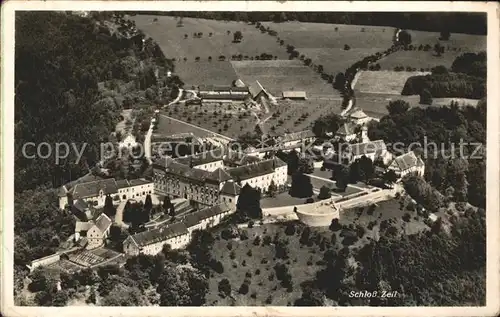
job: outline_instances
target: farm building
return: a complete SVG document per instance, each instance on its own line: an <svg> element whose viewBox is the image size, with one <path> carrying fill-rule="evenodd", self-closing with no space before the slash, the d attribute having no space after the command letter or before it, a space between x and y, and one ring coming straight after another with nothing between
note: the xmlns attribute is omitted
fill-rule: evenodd
<svg viewBox="0 0 500 317"><path fill-rule="evenodd" d="M79 241L81 236L86 237L87 243L86 249L94 249L99 247L103 245L107 236L108 236L112 221L106 214L103 213L94 221L83 222L77 221L75 225L75 241Z"/></svg>
<svg viewBox="0 0 500 317"><path fill-rule="evenodd" d="M126 255L136 255L140 254L155 255L162 251L164 245L169 244L172 249L177 249L186 246L190 240L190 235L185 224L181 222L174 223L167 226L143 232L127 237L123 243L123 249Z"/></svg>
<svg viewBox="0 0 500 317"><path fill-rule="evenodd" d="M264 88L260 83L259 81L256 81L250 85L249 88L249 92L251 96L254 100L258 100L261 98L270 98L270 95Z"/></svg>
<svg viewBox="0 0 500 317"><path fill-rule="evenodd" d="M423 161L420 157L416 156L414 152L410 151L411 152L406 153L395 158L391 164L389 165L388 170L393 170L397 176L401 178L410 173L414 173L420 176L424 176L425 165Z"/></svg>
<svg viewBox="0 0 500 317"><path fill-rule="evenodd" d="M244 87L246 86L242 80L240 79L238 79L234 81L233 84L234 87Z"/></svg>
<svg viewBox="0 0 500 317"><path fill-rule="evenodd" d="M285 99L300 100L305 100L307 99L305 91L283 91L282 93L282 97Z"/></svg>
<svg viewBox="0 0 500 317"><path fill-rule="evenodd" d="M214 102L223 102L240 101L244 101L249 95L249 91L248 87L230 86L222 86L206 85L202 85L204 86L199 86L198 90L199 94L199 98L203 101Z"/></svg>
<svg viewBox="0 0 500 317"><path fill-rule="evenodd" d="M306 142L312 142L315 140L315 136L312 130L304 130L304 131L289 133L277 138L277 143L281 145L283 147L287 147L297 145L299 145Z"/></svg>

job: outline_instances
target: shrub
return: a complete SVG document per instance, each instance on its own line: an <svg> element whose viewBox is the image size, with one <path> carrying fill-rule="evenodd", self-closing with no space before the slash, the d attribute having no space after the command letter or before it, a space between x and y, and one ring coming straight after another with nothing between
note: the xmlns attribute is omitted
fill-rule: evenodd
<svg viewBox="0 0 500 317"><path fill-rule="evenodd" d="M255 293L254 291L251 295L251 298L256 299L257 295L256 291Z"/></svg>
<svg viewBox="0 0 500 317"><path fill-rule="evenodd" d="M252 220L251 219L248 223L248 228L253 228L254 224L254 221Z"/></svg>
<svg viewBox="0 0 500 317"><path fill-rule="evenodd" d="M252 256L252 252L250 249L247 253L247 256L251 257Z"/></svg>
<svg viewBox="0 0 500 317"><path fill-rule="evenodd" d="M347 50L345 51L350 50L350 46L346 44L344 46L344 50Z"/></svg>
<svg viewBox="0 0 500 317"><path fill-rule="evenodd" d="M245 275L245 277L250 278L252 277L252 274L249 272L248 271Z"/></svg>
<svg viewBox="0 0 500 317"><path fill-rule="evenodd" d="M405 222L410 222L411 218L411 215L409 213L405 213L402 218Z"/></svg>
<svg viewBox="0 0 500 317"><path fill-rule="evenodd" d="M231 251L230 255L230 259L234 260L236 256L235 257L235 252L233 251Z"/></svg>
<svg viewBox="0 0 500 317"><path fill-rule="evenodd" d="M261 272L260 269L256 269L255 271L255 275L260 275Z"/></svg>
<svg viewBox="0 0 500 317"><path fill-rule="evenodd" d="M285 233L286 235L291 236L295 234L296 233L295 224L291 223L290 223L286 226Z"/></svg>
<svg viewBox="0 0 500 317"><path fill-rule="evenodd" d="M261 240L259 236L257 236L254 240L253 244L256 246L259 246L261 244Z"/></svg>
<svg viewBox="0 0 500 317"><path fill-rule="evenodd" d="M246 266L246 260L243 260L242 262L242 266Z"/></svg>
<svg viewBox="0 0 500 317"><path fill-rule="evenodd" d="M239 291L239 293L243 295L245 295L249 292L249 288L248 284L244 283L240 286Z"/></svg>

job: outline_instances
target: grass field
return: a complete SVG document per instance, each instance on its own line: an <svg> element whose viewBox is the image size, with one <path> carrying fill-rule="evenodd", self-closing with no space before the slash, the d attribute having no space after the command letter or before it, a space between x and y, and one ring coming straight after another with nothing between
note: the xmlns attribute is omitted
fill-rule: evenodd
<svg viewBox="0 0 500 317"><path fill-rule="evenodd" d="M240 135L246 132L253 132L257 121L256 117L252 115L249 110L244 109L242 105L221 105L218 103L211 103L200 105L180 105L172 106L166 110L168 115L180 120L187 121L192 124L200 127L232 138L236 138ZM207 132L191 127L191 132L201 137L210 135Z"/></svg>
<svg viewBox="0 0 500 317"><path fill-rule="evenodd" d="M340 72L344 72L350 66L368 56L383 50L379 48L352 48L346 51L342 48L321 48L298 48L299 52L310 58L318 65L323 65L325 73L335 75Z"/></svg>
<svg viewBox="0 0 500 317"><path fill-rule="evenodd" d="M212 250L215 259L222 262L225 271L221 274L215 273L209 280L209 291L207 295L207 304L220 306L241 305L253 306L258 305L266 305L283 306L293 302L302 295L300 283L313 279L318 271L324 268L321 262L326 249L321 249L317 242L322 240L331 241L331 236L336 235L336 242L330 246L331 250L337 251L343 248L341 230L333 232L327 227L311 228L310 245L301 245L299 241L303 226L297 225L298 231L293 235L289 236L284 233L285 226L281 224L266 224L246 229L249 239L242 241L238 239L228 240L217 238ZM366 230L360 239L349 246L350 249L357 249L361 247L372 239L376 239L385 234L380 228L381 222L387 220L389 226L394 226L399 234L412 234L429 229L415 211L402 210L399 201L395 199L378 203L374 211L367 207L341 211L340 224L355 230L355 225L360 225ZM275 277L270 280L269 276L274 273L274 265L279 262L287 264L292 280L293 288L290 293L279 284ZM264 245L262 241L266 236L272 239L277 235L280 240L288 241L285 248L294 252L289 252L290 258L285 260L275 258L275 245ZM234 301L227 297L223 298L218 295L218 284L224 277L230 281ZM250 282L249 291L246 295L239 294L238 289L245 279L245 274L249 274L247 278ZM411 216L406 223L402 218L406 212ZM356 262L351 255L347 260L355 266ZM261 242L255 245L254 240L258 236ZM270 302L265 303L270 293ZM229 255L234 251L234 259ZM213 235L219 237L220 231Z"/></svg>
<svg viewBox="0 0 500 317"><path fill-rule="evenodd" d="M429 74L425 72L409 72L403 71L399 72L391 71L361 71L358 79L354 88L357 91L364 93L389 94L400 95L406 82L409 77Z"/></svg>
<svg viewBox="0 0 500 317"><path fill-rule="evenodd" d="M367 26L335 24L294 22L276 23L270 22L264 22L263 24L278 32L279 37L289 44L295 46L300 52L302 48L343 48L346 43L352 48L357 48L372 49L376 48L384 50L391 46L395 29L390 27ZM339 31L334 31L336 26Z"/></svg>
<svg viewBox="0 0 500 317"><path fill-rule="evenodd" d="M198 127L193 124L190 124L186 122L180 122L166 117L160 114L159 119L158 127L156 131L154 131L154 135L166 136L174 134L183 133L187 133L191 132L198 137L208 137L212 136L214 131L216 133L217 129L207 131L201 127ZM185 117L181 117L184 119L185 121Z"/></svg>
<svg viewBox="0 0 500 317"><path fill-rule="evenodd" d="M255 26L242 22L230 22L189 18L183 18L183 27L177 27L178 18L162 16L137 15L130 18L135 21L137 28L143 31L148 36L154 39L168 58L176 58L175 71L185 83L187 87L203 84L230 84L235 78L235 74L228 59L233 55L243 54L243 56L254 57L263 53L271 54L279 59L289 59L284 47L280 47L275 38L260 32ZM244 39L239 43L233 43L233 34L237 31L241 31ZM217 61L220 55L226 56L226 61L222 62ZM193 33L203 33L201 38L193 38ZM200 58L200 62L195 61L196 56ZM208 61L208 56L212 57L212 62ZM159 21L153 22L156 17ZM183 62L185 57L187 61Z"/></svg>
<svg viewBox="0 0 500 317"><path fill-rule="evenodd" d="M266 90L278 98L283 91L292 90L305 91L309 98L340 98L339 92L333 89L332 85L321 79L319 74L315 73L310 67L304 66L300 60L279 60L275 61L233 61L231 62L239 78L248 85L257 80L263 85Z"/></svg>
<svg viewBox="0 0 500 317"><path fill-rule="evenodd" d="M432 48L438 43L445 47L445 53L439 57L435 55L432 49L429 51L398 51L384 58L379 61L382 70L393 70L395 66L412 67L419 69L423 68L430 68L441 65L450 68L455 58L466 52L477 52L486 50L486 36L462 34L451 34L449 41L439 41L439 32L429 32L408 30L412 37L412 45L416 46L429 44Z"/></svg>
<svg viewBox="0 0 500 317"><path fill-rule="evenodd" d="M273 115L265 123L266 129L270 134L277 135L281 135L284 133L300 131L310 129L314 121L323 115L331 113L339 113L342 111L341 106L341 99L326 100L316 99L311 99L304 101L294 101L280 100L278 104L269 107Z"/></svg>

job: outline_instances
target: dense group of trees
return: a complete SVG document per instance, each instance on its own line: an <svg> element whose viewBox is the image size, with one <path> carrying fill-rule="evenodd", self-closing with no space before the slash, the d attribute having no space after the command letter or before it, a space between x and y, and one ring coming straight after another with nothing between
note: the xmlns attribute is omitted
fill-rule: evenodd
<svg viewBox="0 0 500 317"><path fill-rule="evenodd" d="M382 139L389 144L402 144L399 148L389 147L388 149L398 155L412 143L421 145L413 148L426 162L425 179L434 187L443 193L450 187L454 190L454 199L469 201L473 205L484 207L486 199L486 181L484 145L486 141L486 112L487 106L485 101L480 101L476 107L471 106L459 107L455 104L449 106L408 109L406 102L398 101L398 107L394 104L388 108L390 113L378 122L369 124L368 136L372 139Z"/></svg>
<svg viewBox="0 0 500 317"><path fill-rule="evenodd" d="M476 99L480 99L486 97L486 54L483 52L478 54L472 53L466 53L456 58L452 65L451 72L443 71L442 67L438 68L438 72L435 71L437 67L433 69L432 74L423 76L411 76L406 82L402 91L402 95L421 95L427 89L432 96L437 98L450 97L456 97Z"/></svg>

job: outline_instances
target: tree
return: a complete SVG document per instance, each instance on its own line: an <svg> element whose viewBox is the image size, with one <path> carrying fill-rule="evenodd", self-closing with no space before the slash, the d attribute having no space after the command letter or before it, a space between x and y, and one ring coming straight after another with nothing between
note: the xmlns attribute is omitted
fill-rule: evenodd
<svg viewBox="0 0 500 317"><path fill-rule="evenodd" d="M346 82L346 80L345 75L341 72L335 76L335 79L333 87L338 90L343 90L345 86Z"/></svg>
<svg viewBox="0 0 500 317"><path fill-rule="evenodd" d="M410 106L408 102L401 100L394 100L396 101L391 101L387 107L388 110L390 115L392 116L404 113L410 108Z"/></svg>
<svg viewBox="0 0 500 317"><path fill-rule="evenodd" d="M373 177L375 171L372 160L367 157L363 155L359 160L359 166L363 177L366 183L367 182Z"/></svg>
<svg viewBox="0 0 500 317"><path fill-rule="evenodd" d="M151 195L148 194L145 199L144 208L144 210L149 212L150 210L151 212L152 207L153 207Z"/></svg>
<svg viewBox="0 0 500 317"><path fill-rule="evenodd" d="M230 296L231 294L231 285L228 279L226 278L225 278L221 280L218 285L218 290L222 297Z"/></svg>
<svg viewBox="0 0 500 317"><path fill-rule="evenodd" d="M403 30L399 32L398 40L398 44L405 45L405 46L411 44L412 40L411 34L407 31L405 30Z"/></svg>
<svg viewBox="0 0 500 317"><path fill-rule="evenodd" d="M429 90L428 89L424 89L420 95L420 104L422 104L431 105L433 101L432 98L432 96Z"/></svg>
<svg viewBox="0 0 500 317"><path fill-rule="evenodd" d="M450 38L451 34L448 30L444 30L440 32L440 36L439 39L444 41L448 41Z"/></svg>
<svg viewBox="0 0 500 317"><path fill-rule="evenodd" d="M350 46L346 44L344 46L344 50L347 50L345 51L350 50Z"/></svg>
<svg viewBox="0 0 500 317"><path fill-rule="evenodd" d="M163 204L162 206L165 211L165 212L169 209L172 204L170 198L167 196L165 196L163 200Z"/></svg>
<svg viewBox="0 0 500 317"><path fill-rule="evenodd" d="M434 52L435 52L437 56L441 56L444 52L445 47L440 44L441 43L436 43L434 46Z"/></svg>
<svg viewBox="0 0 500 317"><path fill-rule="evenodd" d="M174 217L175 217L176 214L175 207L173 204L171 204L169 210L169 216Z"/></svg>
<svg viewBox="0 0 500 317"><path fill-rule="evenodd" d="M329 199L331 196L331 189L324 185L320 188L320 193L318 194L318 198L322 200L327 199Z"/></svg>
<svg viewBox="0 0 500 317"><path fill-rule="evenodd" d="M276 196L276 193L278 189L276 184L275 184L274 180L271 180L271 182L269 186L267 191L269 196L274 197Z"/></svg>
<svg viewBox="0 0 500 317"><path fill-rule="evenodd" d="M289 236L293 236L294 235L296 231L295 226L293 223L288 223L285 230L285 234Z"/></svg>
<svg viewBox="0 0 500 317"><path fill-rule="evenodd" d="M293 174L298 170L299 166L299 156L296 150L295 149L291 151L290 151L287 158L287 167L288 175L292 175Z"/></svg>
<svg viewBox="0 0 500 317"><path fill-rule="evenodd" d="M349 168L344 166L340 166L342 167L337 168L337 171L335 171L335 179L337 188L341 190L341 191L345 191L348 185L350 175Z"/></svg>
<svg viewBox="0 0 500 317"><path fill-rule="evenodd" d="M233 42L237 43L241 42L241 41L243 37L243 36L241 31L237 31L233 33Z"/></svg>
<svg viewBox="0 0 500 317"><path fill-rule="evenodd" d="M309 158L305 157L303 157L299 159L299 164L297 170L298 173L309 174L313 172L314 170L314 165L313 161Z"/></svg>
<svg viewBox="0 0 500 317"><path fill-rule="evenodd" d="M105 203L104 206L103 211L106 215L110 217L115 215L116 214L116 210L114 206L113 205L113 201L111 196L109 195L107 195L105 199Z"/></svg>
<svg viewBox="0 0 500 317"><path fill-rule="evenodd" d="M319 64L321 65L318 65L318 70L317 68L318 73L323 73L324 69L323 65Z"/></svg>
<svg viewBox="0 0 500 317"><path fill-rule="evenodd" d="M303 198L307 198L312 196L313 194L313 186L312 186L310 178L306 175L296 172L298 173L293 174L292 177L292 182L291 187L289 193L292 197Z"/></svg>
<svg viewBox="0 0 500 317"><path fill-rule="evenodd" d="M262 218L262 210L260 206L261 192L251 187L250 185L246 184L241 190L238 199L236 208L242 221L246 221L247 218L254 219L258 219Z"/></svg>
<svg viewBox="0 0 500 317"><path fill-rule="evenodd" d="M249 287L247 283L245 282L243 282L239 289L239 293L243 295L246 295L249 291Z"/></svg>
<svg viewBox="0 0 500 317"><path fill-rule="evenodd" d="M394 171L395 170L388 170L383 176L384 181L388 183L389 184L393 184L398 180L398 176L397 175Z"/></svg>

